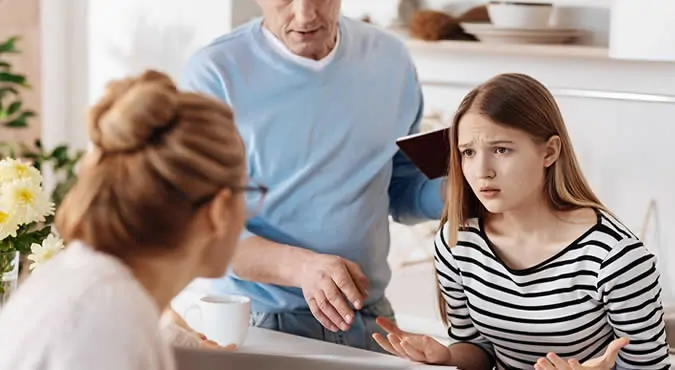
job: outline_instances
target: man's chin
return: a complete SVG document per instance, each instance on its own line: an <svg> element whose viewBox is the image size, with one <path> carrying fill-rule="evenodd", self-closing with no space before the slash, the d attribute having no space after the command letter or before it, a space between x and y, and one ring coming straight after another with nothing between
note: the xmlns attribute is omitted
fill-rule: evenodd
<svg viewBox="0 0 675 370"><path fill-rule="evenodd" d="M303 40L297 39L293 37L289 37L286 43L285 43L289 50L295 54L301 56L312 59L316 59L318 55L326 53L327 46L324 46L328 43L323 39L319 40Z"/></svg>

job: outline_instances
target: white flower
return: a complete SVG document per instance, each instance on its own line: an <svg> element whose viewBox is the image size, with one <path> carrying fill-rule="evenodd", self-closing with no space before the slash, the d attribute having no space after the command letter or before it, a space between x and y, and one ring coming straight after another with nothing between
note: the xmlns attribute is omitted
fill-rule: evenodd
<svg viewBox="0 0 675 370"><path fill-rule="evenodd" d="M15 237L19 226L15 219L11 214L4 212L0 208L0 242L9 236Z"/></svg>
<svg viewBox="0 0 675 370"><path fill-rule="evenodd" d="M35 222L44 222L46 216L52 215L54 211L54 205L49 196L40 185L33 182L28 179L21 179L6 183L0 189L0 208L12 216L19 225Z"/></svg>
<svg viewBox="0 0 675 370"><path fill-rule="evenodd" d="M61 251L64 247L63 241L59 238L52 234L50 234L43 240L41 245L34 242L31 246L31 253L28 257L28 259L34 262L29 266L30 271L43 264L50 259L55 255Z"/></svg>
<svg viewBox="0 0 675 370"><path fill-rule="evenodd" d="M27 179L31 182L40 185L42 181L42 175L36 168L29 164L12 158L7 158L0 161L0 183L13 181L16 180Z"/></svg>

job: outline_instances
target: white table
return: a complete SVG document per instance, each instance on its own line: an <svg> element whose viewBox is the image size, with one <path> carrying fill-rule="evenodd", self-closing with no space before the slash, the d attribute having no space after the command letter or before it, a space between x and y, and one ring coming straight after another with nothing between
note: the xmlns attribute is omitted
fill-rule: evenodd
<svg viewBox="0 0 675 370"><path fill-rule="evenodd" d="M259 328L251 327L245 342L239 350L241 352L250 353L287 355L308 358L333 359L338 362L358 364L383 364L390 363L394 365L407 365L407 369L415 370L430 369L456 369L455 367L426 365L412 362L396 357L358 349L336 344L301 337ZM671 355L671 363L675 366L675 355Z"/></svg>
<svg viewBox="0 0 675 370"><path fill-rule="evenodd" d="M265 354L276 354L309 358L333 359L337 362L359 364L380 364L405 365L407 369L456 369L455 367L435 366L414 363L397 357L349 347L342 345L320 341L259 328L251 327L246 340L238 352Z"/></svg>

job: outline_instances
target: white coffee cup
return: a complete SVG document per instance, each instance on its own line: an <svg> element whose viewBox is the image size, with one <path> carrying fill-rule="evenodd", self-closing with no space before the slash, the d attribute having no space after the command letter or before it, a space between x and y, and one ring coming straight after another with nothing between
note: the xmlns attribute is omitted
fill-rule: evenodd
<svg viewBox="0 0 675 370"><path fill-rule="evenodd" d="M192 322L190 315L198 316L195 329L201 332L210 340L212 340L222 346L227 346L233 344L239 347L244 343L248 332L250 316L250 309L251 303L248 297L232 295L208 295L199 299L199 301L186 309L184 316L188 322Z"/></svg>

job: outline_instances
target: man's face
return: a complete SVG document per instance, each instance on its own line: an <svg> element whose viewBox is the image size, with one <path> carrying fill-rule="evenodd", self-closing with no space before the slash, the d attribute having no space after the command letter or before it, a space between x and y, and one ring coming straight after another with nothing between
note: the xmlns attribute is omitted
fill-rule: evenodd
<svg viewBox="0 0 675 370"><path fill-rule="evenodd" d="M334 46L337 33L338 22L340 14L341 0L256 0L262 9L265 26L295 54L312 59L321 59L330 52Z"/></svg>

